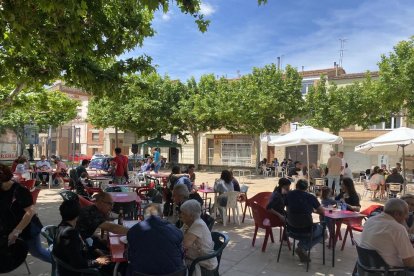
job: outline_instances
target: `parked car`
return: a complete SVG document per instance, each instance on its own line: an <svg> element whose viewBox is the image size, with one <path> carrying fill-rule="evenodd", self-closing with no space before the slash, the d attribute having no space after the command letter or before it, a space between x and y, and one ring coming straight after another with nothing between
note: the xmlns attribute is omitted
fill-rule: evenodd
<svg viewBox="0 0 414 276"><path fill-rule="evenodd" d="M107 154L94 154L91 159L94 160L92 159L103 158L109 158L113 157Z"/></svg>
<svg viewBox="0 0 414 276"><path fill-rule="evenodd" d="M74 154L76 155L69 154L68 158L68 162L69 161L73 162L78 163L85 159L90 160L91 160L92 156L90 156L83 154Z"/></svg>
<svg viewBox="0 0 414 276"><path fill-rule="evenodd" d="M114 158L110 157L103 157L99 158L96 158L91 160L88 167L89 170L99 170L108 173L108 172L110 165L110 161Z"/></svg>

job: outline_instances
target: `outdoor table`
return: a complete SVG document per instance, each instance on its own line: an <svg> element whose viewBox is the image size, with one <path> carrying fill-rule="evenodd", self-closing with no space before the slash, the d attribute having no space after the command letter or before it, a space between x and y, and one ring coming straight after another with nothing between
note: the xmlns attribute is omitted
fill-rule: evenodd
<svg viewBox="0 0 414 276"><path fill-rule="evenodd" d="M109 192L112 198L114 203L124 203L134 201L138 203L141 203L141 199L138 197L137 193L133 192Z"/></svg>
<svg viewBox="0 0 414 276"><path fill-rule="evenodd" d="M121 235L112 233L109 233L108 237L109 243L109 247L111 255L111 261L115 263L115 265L113 273L114 276L117 276L117 274L120 263L125 262L127 262L127 259L125 255L127 247L125 244L120 241L120 237L125 237L125 235ZM137 220L134 220L130 221L124 221L124 225L128 228L130 228L134 225L140 221Z"/></svg>
<svg viewBox="0 0 414 276"><path fill-rule="evenodd" d="M335 252L336 242L340 233L341 225L344 219L353 218L361 218L366 216L364 215L356 212L344 210L340 210L334 209L331 211L325 210L325 217L329 218L333 221L332 222L330 226L332 230L329 232L333 234L333 237L330 233L330 238L332 243L331 245L332 247L332 267L336 266L335 265ZM336 227L337 229L334 228Z"/></svg>
<svg viewBox="0 0 414 276"><path fill-rule="evenodd" d="M102 188L102 184L104 184L101 182L105 182L104 185L109 183L112 179L110 177L100 176L91 176L90 179L94 184L95 188L96 187Z"/></svg>
<svg viewBox="0 0 414 276"><path fill-rule="evenodd" d="M203 194L203 196L202 197L204 202L205 208L207 208L207 204L208 194L214 193L215 195L215 192L213 188L205 188L203 189L198 189L197 193L198 192L199 192Z"/></svg>
<svg viewBox="0 0 414 276"><path fill-rule="evenodd" d="M111 187L125 187L130 189L132 193L134 190L136 193L136 189L143 187L146 187L142 185L132 184L108 184L104 186L106 187L104 188Z"/></svg>
<svg viewBox="0 0 414 276"><path fill-rule="evenodd" d="M234 174L238 173L238 177L240 181L241 184L243 182L242 179L246 180L246 172L248 177L249 176L251 175L251 171L247 169L235 169L233 170L233 174Z"/></svg>

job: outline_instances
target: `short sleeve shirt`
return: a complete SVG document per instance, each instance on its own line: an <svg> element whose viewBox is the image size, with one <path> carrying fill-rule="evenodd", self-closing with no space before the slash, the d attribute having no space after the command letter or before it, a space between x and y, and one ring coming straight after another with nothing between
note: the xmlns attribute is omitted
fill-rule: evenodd
<svg viewBox="0 0 414 276"><path fill-rule="evenodd" d="M39 161L36 163L36 167L40 169L50 169L51 167L50 163L49 162L45 160L46 161Z"/></svg>
<svg viewBox="0 0 414 276"><path fill-rule="evenodd" d="M191 259L194 259L198 257L203 256L210 254L214 252L214 242L212 241L211 234L207 226L201 218L197 218L193 223L186 231L184 227L184 238L186 233L190 233L196 236L197 238L194 243L191 247L187 249L186 256ZM200 262L200 265L209 270L213 270L218 264L216 258L213 258Z"/></svg>
<svg viewBox="0 0 414 276"><path fill-rule="evenodd" d="M124 176L126 171L127 171L128 159L126 156L122 155L118 155L112 160L117 164L115 172L115 176L120 177Z"/></svg>
<svg viewBox="0 0 414 276"><path fill-rule="evenodd" d="M399 223L391 216L383 212L380 214L370 218L367 221L364 225L364 230L362 233L360 246L363 248L376 250L388 265L393 266L400 267L404 266L402 259L408 258L414 256L414 249L411 243L406 229L403 225Z"/></svg>
<svg viewBox="0 0 414 276"><path fill-rule="evenodd" d="M160 153L157 151L155 151L154 154L154 161L155 163L159 163L160 161Z"/></svg>
<svg viewBox="0 0 414 276"><path fill-rule="evenodd" d="M297 190L293 190L288 193L286 197L285 203L288 208L289 213L306 214L312 215L314 209L317 209L320 205L320 204L316 197L311 194L304 191Z"/></svg>
<svg viewBox="0 0 414 276"><path fill-rule="evenodd" d="M95 205L91 205L82 208L79 215L76 227L79 231L83 239L86 239L92 236L100 225L106 221L106 219L104 215L100 212L99 211Z"/></svg>
<svg viewBox="0 0 414 276"><path fill-rule="evenodd" d="M22 219L26 211L24 209L33 205L33 200L29 190L17 183L14 183L12 187L8 191L4 191L0 190L0 222L5 224L6 231L11 232L18 224ZM24 239L30 239L30 223L22 232L20 236ZM36 224L40 227L42 227L42 224L36 214L32 219L32 222Z"/></svg>

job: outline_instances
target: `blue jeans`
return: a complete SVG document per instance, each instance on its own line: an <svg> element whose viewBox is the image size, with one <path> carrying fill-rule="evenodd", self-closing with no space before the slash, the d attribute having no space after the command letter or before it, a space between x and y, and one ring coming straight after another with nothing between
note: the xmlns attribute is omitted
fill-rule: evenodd
<svg viewBox="0 0 414 276"><path fill-rule="evenodd" d="M41 243L40 234L35 237L29 240L25 240L28 247L29 252L32 256L41 260L45 262L52 263L52 259L50 251L44 248Z"/></svg>
<svg viewBox="0 0 414 276"><path fill-rule="evenodd" d="M328 187L331 188L332 188L332 185L334 181L335 183L335 196L339 195L340 191L340 176L335 176L327 175L326 177L328 180Z"/></svg>
<svg viewBox="0 0 414 276"><path fill-rule="evenodd" d="M309 250L314 246L323 240L323 226L319 224L315 224L313 227L313 231L312 242L310 242L310 237L306 234L295 233L288 235L291 237L299 241L297 246L302 249L305 250Z"/></svg>
<svg viewBox="0 0 414 276"><path fill-rule="evenodd" d="M156 164L154 168L154 172L157 173L158 173L159 170L161 166L161 162L160 162L156 163Z"/></svg>

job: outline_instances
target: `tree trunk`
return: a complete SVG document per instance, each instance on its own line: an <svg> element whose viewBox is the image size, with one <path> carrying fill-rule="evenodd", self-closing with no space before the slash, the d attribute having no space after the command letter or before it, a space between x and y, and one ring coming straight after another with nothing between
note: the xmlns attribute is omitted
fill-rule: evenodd
<svg viewBox="0 0 414 276"><path fill-rule="evenodd" d="M256 135L255 136L256 152L256 163L255 161L256 174L259 174L259 170L258 165L261 159L260 152L261 154L261 143L260 134Z"/></svg>
<svg viewBox="0 0 414 276"><path fill-rule="evenodd" d="M194 151L194 165L196 169L198 169L200 157L199 156L199 132L194 132L196 133L191 133L192 139L193 137Z"/></svg>
<svg viewBox="0 0 414 276"><path fill-rule="evenodd" d="M118 129L119 128L115 127L115 148L119 147L118 146Z"/></svg>

